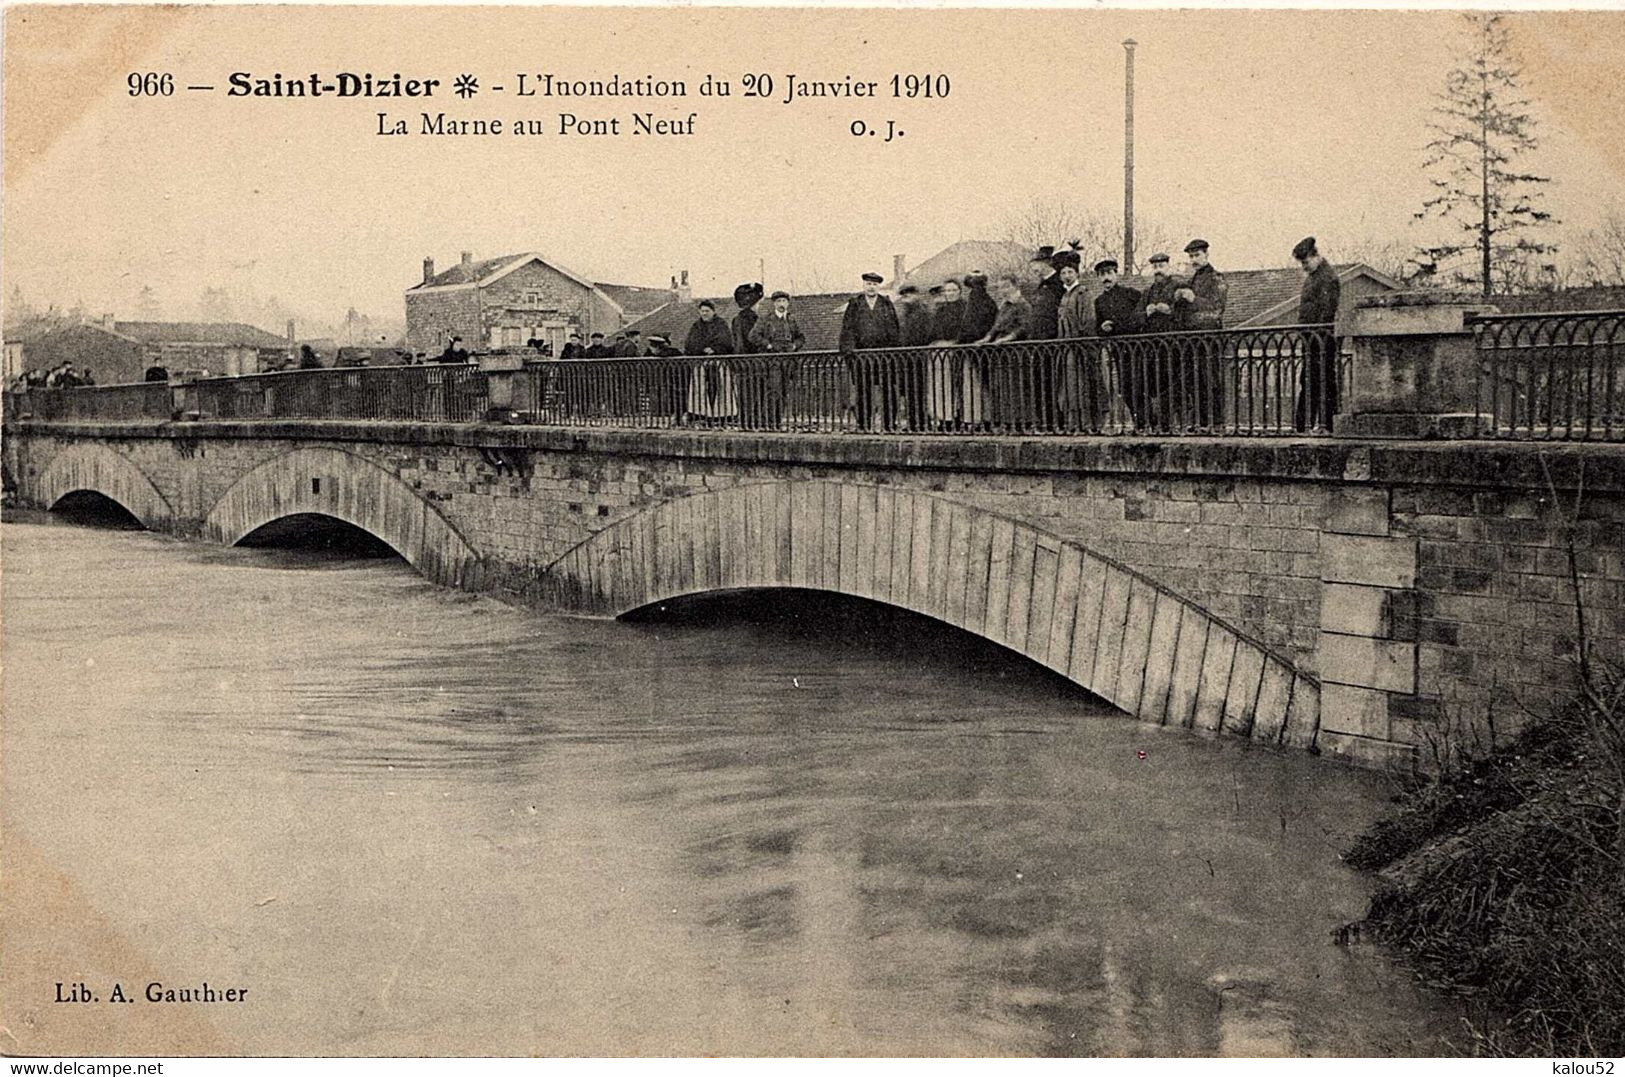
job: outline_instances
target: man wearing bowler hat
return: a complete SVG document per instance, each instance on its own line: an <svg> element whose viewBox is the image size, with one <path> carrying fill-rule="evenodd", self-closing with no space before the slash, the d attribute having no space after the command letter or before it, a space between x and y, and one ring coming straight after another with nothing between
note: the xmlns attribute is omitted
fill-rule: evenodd
<svg viewBox="0 0 1625 1077"><path fill-rule="evenodd" d="M1119 264L1115 258L1108 257L1097 262L1093 268L1101 289L1095 300L1096 332L1102 337L1123 336L1138 332L1141 297L1138 291L1118 283ZM1102 350L1116 379L1116 386L1137 428L1148 419L1145 409L1149 376L1146 357L1131 345L1118 348L1109 346Z"/></svg>
<svg viewBox="0 0 1625 1077"><path fill-rule="evenodd" d="M875 404L880 404L882 430L896 429L896 386L903 381L891 367L900 360L894 356L859 356L860 351L897 347L901 342L901 331L897 313L891 299L878 293L883 279L879 273L862 273L863 292L849 299L844 310L838 345L852 380L859 430L872 430Z"/></svg>
<svg viewBox="0 0 1625 1077"><path fill-rule="evenodd" d="M1336 321L1341 297L1339 277L1319 251L1313 236L1302 239L1293 249L1292 256L1306 272L1301 291L1297 323L1318 328L1305 332L1303 366L1300 372L1298 397L1293 424L1298 431L1329 431L1339 403L1339 384L1337 368L1338 346L1332 323Z"/></svg>
<svg viewBox="0 0 1625 1077"><path fill-rule="evenodd" d="M1191 276L1184 286L1176 290L1175 310L1192 330L1222 330L1229 285L1209 261L1209 244L1204 239L1193 239L1184 247L1191 266ZM1183 411L1185 420L1202 429L1218 428L1223 422L1224 376L1224 346L1222 340L1214 338L1194 342L1183 361L1189 364L1188 379L1189 390Z"/></svg>

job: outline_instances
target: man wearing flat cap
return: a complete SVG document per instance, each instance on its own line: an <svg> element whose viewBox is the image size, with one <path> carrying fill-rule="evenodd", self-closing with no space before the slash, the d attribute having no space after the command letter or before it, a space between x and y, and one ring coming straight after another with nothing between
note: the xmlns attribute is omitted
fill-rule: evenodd
<svg viewBox="0 0 1625 1077"><path fill-rule="evenodd" d="M1175 294L1183 285L1169 273L1170 256L1159 251L1148 260L1152 278L1143 294L1139 315L1143 333L1158 333L1175 331L1184 327L1176 311Z"/></svg>
<svg viewBox="0 0 1625 1077"><path fill-rule="evenodd" d="M1305 331L1303 364L1300 374L1299 393L1293 420L1297 431L1330 431L1339 403L1338 344L1334 329L1341 298L1339 277L1318 250L1314 237L1306 237L1293 247L1292 256L1305 271L1297 317L1298 324L1319 326L1315 331Z"/></svg>
<svg viewBox="0 0 1625 1077"><path fill-rule="evenodd" d="M848 300L844 310L838 345L852 382L859 430L869 431L873 427L875 404L880 405L882 430L896 429L896 388L902 381L891 367L898 361L897 357L861 356L858 352L897 347L901 342L901 329L897 313L891 299L878 292L883 279L878 272L862 273L862 292Z"/></svg>
<svg viewBox="0 0 1625 1077"><path fill-rule="evenodd" d="M1143 294L1139 313L1142 334L1158 334L1178 331L1184 328L1182 305L1176 304L1176 293L1183 284L1169 273L1170 256L1159 251L1148 260L1152 278ZM1170 348L1156 345L1153 349L1146 405L1148 426L1163 430L1172 420L1172 404L1178 396L1184 371L1176 366Z"/></svg>
<svg viewBox="0 0 1625 1077"><path fill-rule="evenodd" d="M761 359L746 364L747 375L744 379L742 403L748 428L779 429L794 369L785 362ZM805 334L790 311L791 297L787 291L777 290L769 296L772 310L757 320L750 339L759 353L789 353L801 350L805 343Z"/></svg>
<svg viewBox="0 0 1625 1077"><path fill-rule="evenodd" d="M1209 244L1204 239L1193 239L1184 247L1191 266L1191 275L1185 285L1176 291L1176 310L1181 313L1191 330L1222 330L1229 286L1209 261ZM1183 410L1186 420L1199 428L1212 429L1222 425L1224 392L1223 345L1217 338L1197 342L1191 352L1187 399Z"/></svg>

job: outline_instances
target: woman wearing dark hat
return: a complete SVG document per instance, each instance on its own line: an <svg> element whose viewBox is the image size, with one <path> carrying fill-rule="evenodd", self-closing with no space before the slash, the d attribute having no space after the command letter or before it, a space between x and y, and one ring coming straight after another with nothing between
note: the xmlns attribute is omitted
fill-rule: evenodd
<svg viewBox="0 0 1625 1077"><path fill-rule="evenodd" d="M933 428L939 430L951 428L959 423L962 392L963 362L953 349L961 340L965 323L965 306L959 281L954 278L949 278L931 290L937 297L932 323L932 346L927 383L927 413Z"/></svg>
<svg viewBox="0 0 1625 1077"><path fill-rule="evenodd" d="M734 289L733 296L738 312L732 321L733 345L735 354L752 354L760 350L751 341L751 335L759 316L755 308L764 295L763 284L759 283L742 283Z"/></svg>
<svg viewBox="0 0 1625 1077"><path fill-rule="evenodd" d="M703 425L717 426L738 415L738 404L732 376L727 364L721 358L709 358L704 362L696 364L689 381L687 411L689 418ZM728 355L733 351L733 339L729 326L716 315L714 302L703 300L698 305L698 317L691 327L685 339L684 352L691 356L720 357Z"/></svg>
<svg viewBox="0 0 1625 1077"><path fill-rule="evenodd" d="M991 418L987 411L987 394L990 372L988 359L979 349L960 356L962 364L960 419L973 428L983 428ZM967 344L979 343L987 336L998 316L998 306L988 292L988 277L978 269L965 276L965 312L960 341Z"/></svg>
<svg viewBox="0 0 1625 1077"><path fill-rule="evenodd" d="M989 293L987 275L978 270L970 273L964 278L965 292L965 322L960 342L974 343L982 340L991 329L998 315L998 305Z"/></svg>

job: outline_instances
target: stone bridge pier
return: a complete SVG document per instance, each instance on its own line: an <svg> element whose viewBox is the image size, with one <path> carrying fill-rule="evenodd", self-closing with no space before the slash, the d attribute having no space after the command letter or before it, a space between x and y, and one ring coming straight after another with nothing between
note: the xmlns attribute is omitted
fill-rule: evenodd
<svg viewBox="0 0 1625 1077"><path fill-rule="evenodd" d="M306 512L333 516L378 535L432 581L593 614L614 615L682 595L741 588L807 588L838 592L912 609L1024 654L1141 719L1387 766L1415 766L1449 722L1495 709L1504 720L1552 706L1572 690L1577 627L1570 549L1592 644L1617 650L1625 638L1625 450L1618 446L1358 439L1040 439L867 437L264 419L248 421L12 421L5 432L4 469L19 503L48 509L73 491L94 490L118 502L155 531L232 544L275 519Z"/></svg>

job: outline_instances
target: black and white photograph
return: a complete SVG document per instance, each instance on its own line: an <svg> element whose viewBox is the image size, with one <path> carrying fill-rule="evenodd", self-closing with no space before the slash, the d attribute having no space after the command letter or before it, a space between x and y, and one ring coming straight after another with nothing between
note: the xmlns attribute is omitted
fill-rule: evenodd
<svg viewBox="0 0 1625 1077"><path fill-rule="evenodd" d="M0 443L0 1055L28 1060L672 1058L1522 1058L1603 1077L1625 1052L1625 10L1010 7L246 5L9 5L3 13L3 428Z"/></svg>

